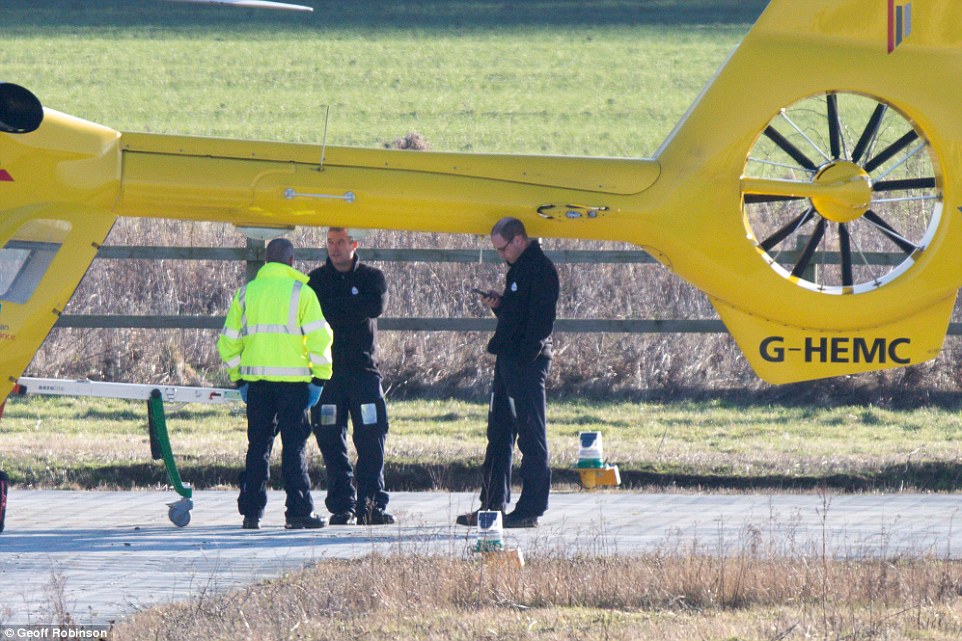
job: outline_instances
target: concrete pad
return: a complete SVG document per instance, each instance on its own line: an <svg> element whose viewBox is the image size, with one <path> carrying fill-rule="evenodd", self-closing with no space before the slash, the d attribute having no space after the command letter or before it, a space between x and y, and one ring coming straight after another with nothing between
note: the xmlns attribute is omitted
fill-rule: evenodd
<svg viewBox="0 0 962 641"><path fill-rule="evenodd" d="M191 524L179 529L168 521L166 504L180 498L172 492L97 492L14 490L10 491L6 531L0 535L0 625L60 623L65 612L77 624L105 624L157 603L182 600L245 585L329 558L357 557L373 553L432 553L459 557L473 555L476 530L454 525L455 515L478 508L476 493L392 493L390 509L400 520L390 527L331 526L318 530L284 531L284 494L272 491L261 531L241 531L235 492L195 491ZM962 558L962 524L957 524L962 498L949 495L725 495L653 494L607 490L552 494L550 509L537 529L505 531L506 546L521 549L526 558L580 554L639 554L657 550L671 553L721 555L760 549L765 554L796 557L822 554L858 558L888 556Z"/></svg>

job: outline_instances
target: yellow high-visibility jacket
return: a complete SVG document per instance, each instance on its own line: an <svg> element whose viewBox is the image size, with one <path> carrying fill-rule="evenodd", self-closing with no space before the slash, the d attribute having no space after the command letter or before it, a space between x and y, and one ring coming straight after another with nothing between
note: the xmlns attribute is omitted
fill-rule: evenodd
<svg viewBox="0 0 962 641"><path fill-rule="evenodd" d="M232 381L247 381L310 382L312 378L329 379L332 374L332 350L333 332L324 318L315 292L307 285L308 277L286 264L271 262L263 266L252 281L238 290L234 297L216 346Z"/></svg>

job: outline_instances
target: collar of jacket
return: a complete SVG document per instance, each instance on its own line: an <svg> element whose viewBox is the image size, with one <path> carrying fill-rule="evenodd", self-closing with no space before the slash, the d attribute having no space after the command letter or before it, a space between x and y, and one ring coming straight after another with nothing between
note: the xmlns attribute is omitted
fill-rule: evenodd
<svg viewBox="0 0 962 641"><path fill-rule="evenodd" d="M283 263L273 262L269 262L260 268L257 273L256 278L280 278L284 277L293 279L305 283L309 281L308 277L292 267Z"/></svg>
<svg viewBox="0 0 962 641"><path fill-rule="evenodd" d="M536 254L541 252L540 243L538 240L532 239L526 249L521 253L516 261L509 265L512 267L532 258Z"/></svg>

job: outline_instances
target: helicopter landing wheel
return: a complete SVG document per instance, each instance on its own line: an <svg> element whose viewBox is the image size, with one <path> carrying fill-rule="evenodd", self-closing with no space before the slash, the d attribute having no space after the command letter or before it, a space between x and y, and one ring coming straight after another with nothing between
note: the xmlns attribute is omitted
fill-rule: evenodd
<svg viewBox="0 0 962 641"><path fill-rule="evenodd" d="M190 522L191 518L190 511L193 507L192 500L183 498L178 501L168 504L168 518L176 527L181 528L186 527Z"/></svg>

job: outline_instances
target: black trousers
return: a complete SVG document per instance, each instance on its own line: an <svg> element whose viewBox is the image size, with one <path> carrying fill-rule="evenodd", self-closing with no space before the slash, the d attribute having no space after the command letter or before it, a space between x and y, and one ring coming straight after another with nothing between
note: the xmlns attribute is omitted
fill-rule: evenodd
<svg viewBox="0 0 962 641"><path fill-rule="evenodd" d="M522 480L522 490L513 512L521 517L540 516L547 510L551 476L548 460L545 383L550 366L550 359L542 356L529 363L499 355L496 362L491 401L489 408L487 435L488 442L482 469L481 510L505 510L511 501L512 466L515 441L522 456L519 474Z"/></svg>
<svg viewBox="0 0 962 641"><path fill-rule="evenodd" d="M372 507L384 509L389 501L389 494L385 492L384 473L385 444L389 425L380 376L373 372L340 372L335 369L333 376L325 385L319 403L311 410L311 423L325 463L328 487L325 505L331 513L366 510ZM352 439L357 453L356 467L352 468L349 458L347 441L348 417L353 425Z"/></svg>
<svg viewBox="0 0 962 641"><path fill-rule="evenodd" d="M269 479L269 462L276 435L280 432L282 444L282 473L286 494L286 518L308 516L313 510L309 476L305 459L306 441L310 434L310 427L305 419L305 410L308 400L307 383L294 383L263 381L249 382L247 407L248 429L248 447L245 470L241 475L238 503L239 512L245 516L262 518L267 501L267 483Z"/></svg>

